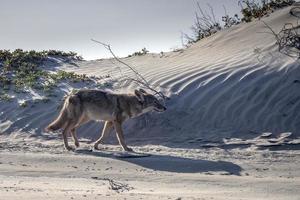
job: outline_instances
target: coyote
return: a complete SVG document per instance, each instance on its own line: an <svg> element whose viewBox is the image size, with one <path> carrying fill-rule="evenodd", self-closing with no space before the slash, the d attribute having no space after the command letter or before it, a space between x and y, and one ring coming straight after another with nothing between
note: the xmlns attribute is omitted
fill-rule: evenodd
<svg viewBox="0 0 300 200"><path fill-rule="evenodd" d="M126 120L140 115L153 110L158 112L162 112L166 110L166 107L162 105L154 95L149 94L142 89L136 90L134 94L116 94L99 90L88 90L80 90L74 93L69 94L65 99L64 104L57 119L55 120L44 129L47 131L54 131L59 129L63 129L62 133L63 137L64 145L67 150L74 150L70 145L69 147L67 138L69 133L71 133L76 147L79 147L79 143L77 137L75 129L87 122L91 120L101 121L105 121L104 127L101 135L98 140L94 144L94 148L97 150L99 145L109 133L112 128L115 128L118 140L124 151L133 151L125 143L122 128L122 123Z"/></svg>

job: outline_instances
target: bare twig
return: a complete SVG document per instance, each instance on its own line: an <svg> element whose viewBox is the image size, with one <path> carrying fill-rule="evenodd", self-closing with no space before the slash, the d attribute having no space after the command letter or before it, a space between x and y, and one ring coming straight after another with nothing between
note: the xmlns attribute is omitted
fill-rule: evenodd
<svg viewBox="0 0 300 200"><path fill-rule="evenodd" d="M225 16L229 15L227 14L227 10L224 4L222 5L224 10Z"/></svg>
<svg viewBox="0 0 300 200"><path fill-rule="evenodd" d="M92 41L100 44L104 46L112 55L117 61L126 66L132 71L134 72L137 77L141 79L148 85L149 85L149 84L145 78L135 69L126 63L121 60L115 55L110 46L111 45L106 44L96 40L92 39L91 39Z"/></svg>
<svg viewBox="0 0 300 200"><path fill-rule="evenodd" d="M279 41L279 37L278 36L275 32L266 22L262 20L262 21L267 28L271 31L271 33L275 38L277 42Z"/></svg>
<svg viewBox="0 0 300 200"><path fill-rule="evenodd" d="M216 23L217 23L214 12L213 8L208 2L207 5L209 7L211 16L213 17L213 22ZM210 16L209 14L208 16Z"/></svg>
<svg viewBox="0 0 300 200"><path fill-rule="evenodd" d="M110 189L118 193L126 191L131 191L129 190L135 189L127 184L115 181L115 180L108 178L91 177L92 179L99 180L108 181L109 185L109 189Z"/></svg>
<svg viewBox="0 0 300 200"><path fill-rule="evenodd" d="M290 13L291 15L295 17L300 18L300 7L296 6L298 7L291 8Z"/></svg>
<svg viewBox="0 0 300 200"><path fill-rule="evenodd" d="M136 78L132 78L127 76L128 77L127 80L130 80L139 84L151 91L154 92L154 95L158 95L160 97L164 100L168 98L163 94L164 93L158 91L151 87L150 83L133 67L123 61L117 57L113 51L112 52L111 46L102 42L92 39L91 39L92 41L97 43L100 44L106 48L117 61L125 66L131 70L135 74Z"/></svg>
<svg viewBox="0 0 300 200"><path fill-rule="evenodd" d="M298 23L295 27L292 23L285 23L282 29L277 33L269 26L266 22L262 21L266 27L270 30L272 35L275 37L279 52L280 52L290 57L297 57L299 60L300 56L300 35L299 33L300 27Z"/></svg>
<svg viewBox="0 0 300 200"><path fill-rule="evenodd" d="M196 2L197 7L197 11L195 13L195 20L194 24L191 29L192 29L194 35L191 37L185 34L186 39L188 43L194 43L217 32L217 31L221 30L221 26L220 25L216 20L214 12L212 6L209 4L207 4L208 8L209 8L209 12L204 11L201 7L199 2Z"/></svg>
<svg viewBox="0 0 300 200"><path fill-rule="evenodd" d="M150 87L140 80L128 77L130 78L124 80L129 80L137 83L142 85L153 92L154 92L154 95L158 95L164 98L165 99L166 98L162 92L159 92L154 89Z"/></svg>

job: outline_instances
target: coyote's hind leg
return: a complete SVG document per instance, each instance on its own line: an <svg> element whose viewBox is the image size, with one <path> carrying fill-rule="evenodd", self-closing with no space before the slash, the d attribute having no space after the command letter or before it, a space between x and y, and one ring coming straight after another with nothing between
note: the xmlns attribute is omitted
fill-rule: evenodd
<svg viewBox="0 0 300 200"><path fill-rule="evenodd" d="M88 117L82 117L78 123L77 123L75 127L71 129L71 134L73 138L75 146L78 148L80 146L79 143L76 131L76 127L77 128L90 120L89 119Z"/></svg>
<svg viewBox="0 0 300 200"><path fill-rule="evenodd" d="M63 137L64 145L66 150L70 151L71 150L75 150L70 146L68 144L68 133L70 133L71 129L74 127L76 123L72 122L67 122L67 123L62 133Z"/></svg>
<svg viewBox="0 0 300 200"><path fill-rule="evenodd" d="M71 134L73 138L74 142L74 143L77 149L79 146L80 146L76 132L76 128L72 128L74 129L71 129Z"/></svg>

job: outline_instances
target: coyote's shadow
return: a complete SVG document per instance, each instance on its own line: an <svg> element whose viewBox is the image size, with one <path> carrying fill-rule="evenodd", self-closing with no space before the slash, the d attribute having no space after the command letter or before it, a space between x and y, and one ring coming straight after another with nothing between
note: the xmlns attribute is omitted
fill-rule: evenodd
<svg viewBox="0 0 300 200"><path fill-rule="evenodd" d="M76 154L81 154L94 156L105 157L121 160L127 162L144 167L150 169L160 171L172 172L181 173L194 173L217 172L222 172L228 175L237 175L239 176L242 169L240 166L235 164L231 162L223 161L213 161L194 159L165 155L159 155L139 154L135 156L116 156L115 152L105 151L102 152L98 151L96 152L88 150L81 150L76 152Z"/></svg>

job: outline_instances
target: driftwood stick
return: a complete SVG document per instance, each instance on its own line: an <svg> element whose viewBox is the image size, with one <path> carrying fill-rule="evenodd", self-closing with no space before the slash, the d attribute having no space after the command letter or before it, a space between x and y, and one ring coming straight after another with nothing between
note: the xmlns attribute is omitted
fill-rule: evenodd
<svg viewBox="0 0 300 200"><path fill-rule="evenodd" d="M158 95L164 100L168 98L163 94L164 93L158 91L151 87L150 83L133 67L123 61L117 57L113 51L112 52L111 46L102 42L92 39L91 39L92 41L102 45L103 46L108 50L115 60L116 60L120 63L124 65L131 70L135 74L137 78L133 78L126 76L128 77L127 80L133 81L139 84L153 92L154 92L154 95Z"/></svg>

